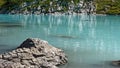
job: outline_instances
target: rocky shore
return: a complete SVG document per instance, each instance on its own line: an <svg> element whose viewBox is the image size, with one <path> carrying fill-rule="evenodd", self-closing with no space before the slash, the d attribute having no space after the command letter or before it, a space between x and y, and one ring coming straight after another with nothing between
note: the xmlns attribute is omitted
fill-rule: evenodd
<svg viewBox="0 0 120 68"><path fill-rule="evenodd" d="M59 65L62 65L67 63L67 61L68 61L66 56L63 50L56 48L50 45L49 45L47 41L41 40L37 38L28 38L28 39L24 41L21 45L14 50L10 51L12 52L5 53L0 55L0 68L58 68Z"/></svg>
<svg viewBox="0 0 120 68"><path fill-rule="evenodd" d="M82 13L91 14L95 13L96 10L95 5L93 1L84 2L84 0L80 0L80 1L76 3L76 2L72 0L70 1L60 1L62 0L58 1L60 0L56 1L45 1L47 0L43 1L36 0L29 2L22 2L19 6L18 4L14 5L9 5L11 6L7 5L3 6L5 7L0 8L0 14L76 14L74 13L80 14Z"/></svg>

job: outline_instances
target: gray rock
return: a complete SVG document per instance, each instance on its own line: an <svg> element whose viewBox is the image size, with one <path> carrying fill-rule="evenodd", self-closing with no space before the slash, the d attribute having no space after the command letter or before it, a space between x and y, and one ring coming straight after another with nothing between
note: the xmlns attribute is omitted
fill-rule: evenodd
<svg viewBox="0 0 120 68"><path fill-rule="evenodd" d="M21 45L14 50L10 52L6 53L0 55L0 68L57 68L57 66L65 64L68 61L66 55L65 55L63 50L56 48L50 45L49 45L47 41L41 40L37 38L28 38L28 39L24 41Z"/></svg>
<svg viewBox="0 0 120 68"><path fill-rule="evenodd" d="M2 57L4 56L0 55L0 59L2 59Z"/></svg>

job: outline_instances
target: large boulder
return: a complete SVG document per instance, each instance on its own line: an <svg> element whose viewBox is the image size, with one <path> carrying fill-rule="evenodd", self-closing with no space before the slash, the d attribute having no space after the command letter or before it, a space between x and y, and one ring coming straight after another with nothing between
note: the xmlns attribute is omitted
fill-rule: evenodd
<svg viewBox="0 0 120 68"><path fill-rule="evenodd" d="M0 55L0 68L57 68L57 66L62 65L66 63L67 63L67 58L63 50L56 48L48 44L48 42L46 41L35 38L29 38L23 42L19 47L14 50L10 52L6 53Z"/></svg>

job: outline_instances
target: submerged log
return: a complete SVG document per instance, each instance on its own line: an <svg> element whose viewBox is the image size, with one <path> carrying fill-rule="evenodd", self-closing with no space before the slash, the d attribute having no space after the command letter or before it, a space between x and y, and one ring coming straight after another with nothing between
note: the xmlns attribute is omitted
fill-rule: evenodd
<svg viewBox="0 0 120 68"><path fill-rule="evenodd" d="M6 53L0 55L0 68L57 68L57 66L62 65L66 63L67 63L67 58L63 50L56 48L48 44L48 42L46 41L35 38L29 38L23 42L19 47L14 50L10 52Z"/></svg>

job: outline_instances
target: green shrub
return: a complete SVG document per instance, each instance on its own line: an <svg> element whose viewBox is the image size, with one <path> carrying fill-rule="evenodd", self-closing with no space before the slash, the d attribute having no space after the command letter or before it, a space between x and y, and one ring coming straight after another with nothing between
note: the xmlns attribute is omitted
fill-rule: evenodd
<svg viewBox="0 0 120 68"><path fill-rule="evenodd" d="M107 14L112 15L119 15L120 14L120 10L109 10L105 13Z"/></svg>
<svg viewBox="0 0 120 68"><path fill-rule="evenodd" d="M5 0L0 0L0 7L4 5L6 2Z"/></svg>
<svg viewBox="0 0 120 68"><path fill-rule="evenodd" d="M120 0L115 0L114 2L111 0L98 0L94 1L96 2L96 13L98 13L105 14L103 13L110 14L120 14Z"/></svg>

